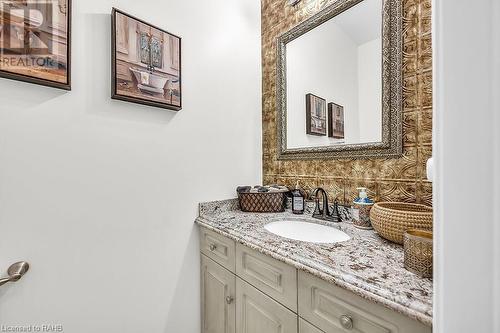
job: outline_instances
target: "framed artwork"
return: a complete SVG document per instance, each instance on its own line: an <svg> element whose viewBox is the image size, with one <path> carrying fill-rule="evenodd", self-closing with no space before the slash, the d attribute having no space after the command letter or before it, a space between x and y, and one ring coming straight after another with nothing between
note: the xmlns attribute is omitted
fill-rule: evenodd
<svg viewBox="0 0 500 333"><path fill-rule="evenodd" d="M326 136L327 132L327 121L326 100L315 95L311 94L306 94L306 134L320 136Z"/></svg>
<svg viewBox="0 0 500 333"><path fill-rule="evenodd" d="M181 70L181 38L132 16L113 7L112 14L112 98L130 102L178 111L182 109Z"/></svg>
<svg viewBox="0 0 500 333"><path fill-rule="evenodd" d="M340 105L333 103L329 103L328 106L328 136L333 138L340 139L345 139L344 112L344 107Z"/></svg>
<svg viewBox="0 0 500 333"><path fill-rule="evenodd" d="M22 81L71 91L71 0L0 0L0 77Z"/></svg>

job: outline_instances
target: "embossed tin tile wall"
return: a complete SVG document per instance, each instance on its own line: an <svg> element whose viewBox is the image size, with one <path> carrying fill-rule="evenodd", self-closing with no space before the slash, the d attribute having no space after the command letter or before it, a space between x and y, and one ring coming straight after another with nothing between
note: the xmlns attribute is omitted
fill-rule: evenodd
<svg viewBox="0 0 500 333"><path fill-rule="evenodd" d="M295 7L288 6L286 0L262 0L262 48L263 84L263 184L279 183L293 187L298 179L303 187L308 190L321 186L328 190L331 197L335 197L348 205L357 195L356 187L363 186L368 187L370 196L379 201L400 201L432 204L432 184L426 180L425 163L432 154L432 60L431 37L431 0L403 0L404 12L404 32L403 87L404 157L397 159L277 161L276 96L276 37L323 8L331 4L334 0L304 0Z"/></svg>

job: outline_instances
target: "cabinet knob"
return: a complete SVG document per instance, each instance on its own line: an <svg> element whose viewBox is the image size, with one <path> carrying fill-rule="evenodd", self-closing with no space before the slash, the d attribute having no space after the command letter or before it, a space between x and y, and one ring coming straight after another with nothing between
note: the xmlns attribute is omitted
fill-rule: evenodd
<svg viewBox="0 0 500 333"><path fill-rule="evenodd" d="M351 330L353 327L353 321L351 317L347 315L342 315L339 320L341 325L344 329Z"/></svg>
<svg viewBox="0 0 500 333"><path fill-rule="evenodd" d="M210 251L215 251L217 248L218 247L214 244L210 244L210 245L209 247Z"/></svg>
<svg viewBox="0 0 500 333"><path fill-rule="evenodd" d="M234 298L230 296L227 296L226 298L226 302L227 304L231 304L234 300Z"/></svg>

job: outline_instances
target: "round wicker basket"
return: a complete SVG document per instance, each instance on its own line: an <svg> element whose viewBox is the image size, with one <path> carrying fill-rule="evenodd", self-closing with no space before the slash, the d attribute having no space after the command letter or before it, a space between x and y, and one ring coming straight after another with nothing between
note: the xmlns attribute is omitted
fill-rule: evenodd
<svg viewBox="0 0 500 333"><path fill-rule="evenodd" d="M388 202L381 202L374 205L370 212L370 218L374 229L380 236L386 239L399 244L403 244L403 236L406 231L410 229L432 230L433 222L433 211L432 207L417 204Z"/></svg>

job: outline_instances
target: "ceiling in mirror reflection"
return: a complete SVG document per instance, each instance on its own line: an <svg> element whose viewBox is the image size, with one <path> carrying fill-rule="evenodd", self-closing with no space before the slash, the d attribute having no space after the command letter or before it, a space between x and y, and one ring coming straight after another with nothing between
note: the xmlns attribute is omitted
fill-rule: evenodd
<svg viewBox="0 0 500 333"><path fill-rule="evenodd" d="M286 53L287 83L287 147L291 149L300 148L378 142L382 141L382 44L381 40L382 28L382 0L365 0L287 44ZM325 101L325 103L316 103L311 112L310 104L305 102L310 93ZM311 136L310 123L319 128L325 127L325 132L317 131Z"/></svg>
<svg viewBox="0 0 500 333"><path fill-rule="evenodd" d="M357 45L361 45L373 40L381 37L382 23L381 17L382 5L382 0L365 0L324 24L331 22L335 24L347 34Z"/></svg>

